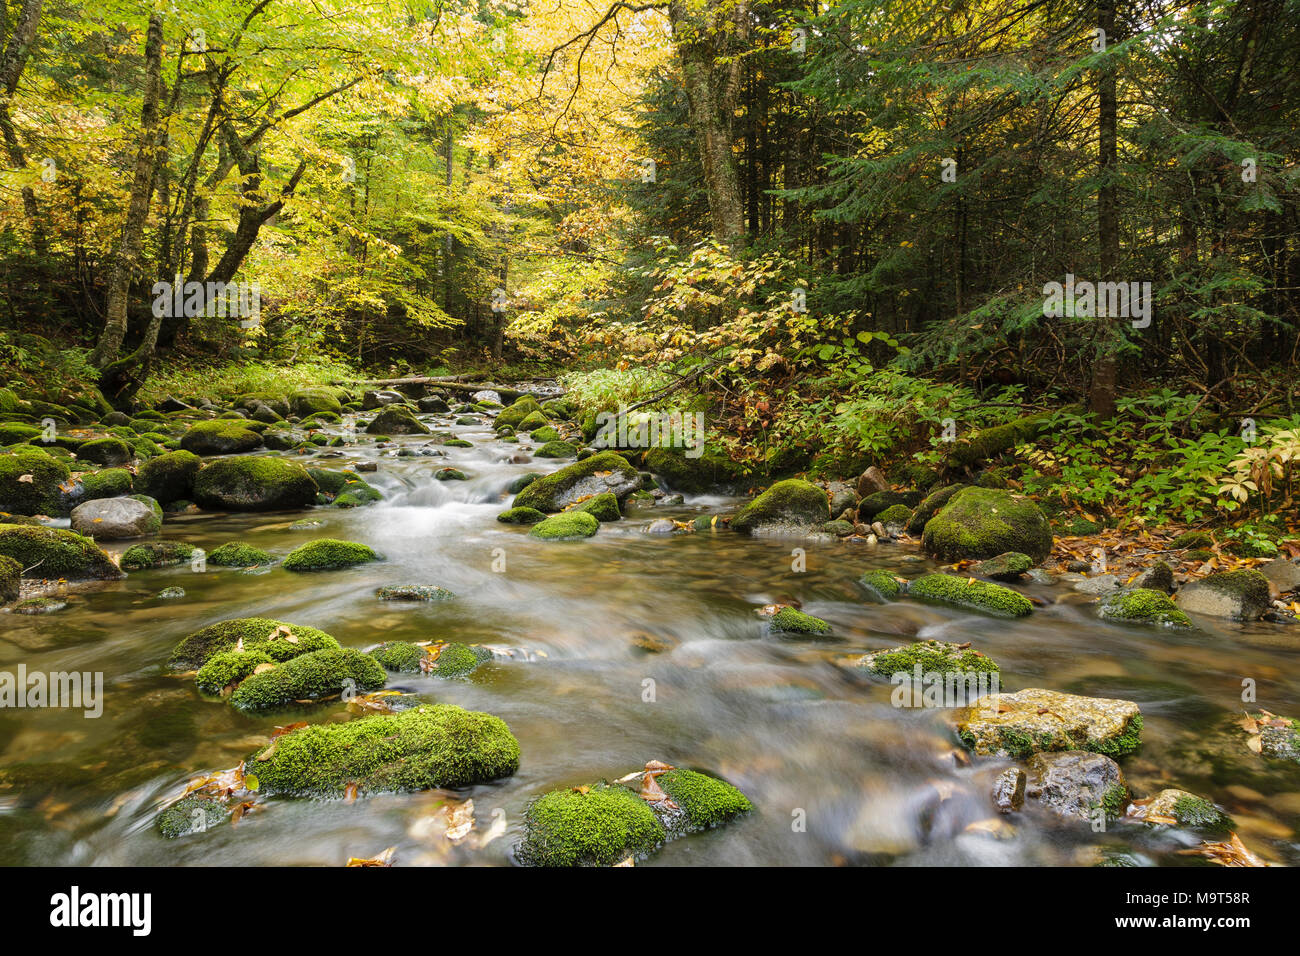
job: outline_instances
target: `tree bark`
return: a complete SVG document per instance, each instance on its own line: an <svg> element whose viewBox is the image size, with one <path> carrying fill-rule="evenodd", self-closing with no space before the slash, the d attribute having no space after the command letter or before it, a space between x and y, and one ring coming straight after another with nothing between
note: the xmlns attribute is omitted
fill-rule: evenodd
<svg viewBox="0 0 1300 956"><path fill-rule="evenodd" d="M1098 81L1099 151L1098 226L1100 281L1116 281L1119 261L1119 229L1116 178L1117 154L1117 94L1116 69L1112 62L1104 62L1099 72ZM1118 318L1097 316L1097 348L1089 399L1090 410L1101 420L1113 418L1116 408L1116 355L1119 342ZM1097 25L1104 33L1107 50L1115 38L1116 0L1098 0Z"/></svg>
<svg viewBox="0 0 1300 956"><path fill-rule="evenodd" d="M8 157L13 168L25 168L27 160L10 115L9 107L28 59L42 12L43 0L24 0L0 59L0 134L3 138ZM39 209L34 190L24 186L21 192L25 213L32 227L33 246L43 258L47 250L47 240L39 216Z"/></svg>

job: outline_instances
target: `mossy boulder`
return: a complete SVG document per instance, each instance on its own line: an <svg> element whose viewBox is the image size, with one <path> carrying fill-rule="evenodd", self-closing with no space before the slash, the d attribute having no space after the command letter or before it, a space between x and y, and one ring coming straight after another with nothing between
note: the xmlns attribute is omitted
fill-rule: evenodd
<svg viewBox="0 0 1300 956"><path fill-rule="evenodd" d="M590 514L602 522L614 521L619 520L622 516L618 500L612 493L604 492L575 506L571 510Z"/></svg>
<svg viewBox="0 0 1300 956"><path fill-rule="evenodd" d="M606 492L621 500L637 490L640 484L640 475L625 458L613 452L603 452L567 466L552 474L537 478L517 494L513 502L514 507L530 507L546 513L558 512L577 501Z"/></svg>
<svg viewBox="0 0 1300 956"><path fill-rule="evenodd" d="M407 405L389 405L382 409L365 429L367 433L373 435L431 434L430 429L418 420Z"/></svg>
<svg viewBox="0 0 1300 956"><path fill-rule="evenodd" d="M832 629L826 621L803 612L793 607L784 607L770 618L770 626L773 633L799 637L815 637L829 635Z"/></svg>
<svg viewBox="0 0 1300 956"><path fill-rule="evenodd" d="M1213 536L1208 532L1191 530L1176 536L1170 543L1170 548L1179 550L1192 549L1206 549L1212 547L1214 543Z"/></svg>
<svg viewBox="0 0 1300 956"><path fill-rule="evenodd" d="M307 466L306 469L311 478L315 481L320 492L332 496L336 496L342 492L349 479L342 471L311 466Z"/></svg>
<svg viewBox="0 0 1300 956"><path fill-rule="evenodd" d="M518 432L531 432L547 426L549 421L543 412L539 409L531 412L522 419L517 427ZM498 416L498 424L501 422Z"/></svg>
<svg viewBox="0 0 1300 956"><path fill-rule="evenodd" d="M1022 579L1034 565L1034 560L1027 555L1019 552L1007 552L976 564L970 571L973 575L998 581L1017 581Z"/></svg>
<svg viewBox="0 0 1300 956"><path fill-rule="evenodd" d="M731 520L730 527L734 530L746 533L807 532L830 520L829 502L825 491L812 483L797 479L787 479L773 485L740 510Z"/></svg>
<svg viewBox="0 0 1300 956"><path fill-rule="evenodd" d="M442 481L464 481L468 480L468 476L461 470L453 467L443 467L434 472L434 476L435 480Z"/></svg>
<svg viewBox="0 0 1300 956"><path fill-rule="evenodd" d="M259 457L220 458L208 464L195 477L193 487L194 500L202 507L217 510L252 512L302 508L314 503L319 488L301 465L277 458Z"/></svg>
<svg viewBox="0 0 1300 956"><path fill-rule="evenodd" d="M1128 623L1180 628L1190 628L1192 624L1186 614L1163 592L1147 588L1130 588L1105 596L1099 606L1098 613L1102 618Z"/></svg>
<svg viewBox="0 0 1300 956"><path fill-rule="evenodd" d="M37 526L0 524L0 553L17 561L27 572L27 576L36 579L89 579L116 580L125 576L108 555L91 540L71 531Z"/></svg>
<svg viewBox="0 0 1300 956"><path fill-rule="evenodd" d="M169 840L207 830L223 824L229 815L229 810L220 801L198 796L187 796L166 808L156 817L156 827L161 835Z"/></svg>
<svg viewBox="0 0 1300 956"><path fill-rule="evenodd" d="M399 673L420 673L423 663L430 658L426 647L408 642L394 641L384 643L369 652L382 667L389 671Z"/></svg>
<svg viewBox="0 0 1300 956"><path fill-rule="evenodd" d="M902 591L902 586L897 578L891 572L881 569L864 573L859 579L859 583L867 592L870 598L878 603L887 603L898 598Z"/></svg>
<svg viewBox="0 0 1300 956"><path fill-rule="evenodd" d="M431 676L446 678L457 678L466 676L475 670L482 664L492 659L492 652L481 646L456 643L431 645L427 655L432 659L425 669Z"/></svg>
<svg viewBox="0 0 1300 956"><path fill-rule="evenodd" d="M1000 672L999 665L981 652L964 645L934 640L923 640L916 643L868 653L858 660L856 665L876 675L889 678L900 672L912 677L918 669L921 674L991 674Z"/></svg>
<svg viewBox="0 0 1300 956"><path fill-rule="evenodd" d="M1177 594L1178 604L1182 611L1244 621L1256 620L1270 608L1271 600L1268 579L1259 570L1247 569L1211 574L1182 588Z"/></svg>
<svg viewBox="0 0 1300 956"><path fill-rule="evenodd" d="M1031 687L1013 694L991 694L954 713L958 738L978 755L1004 755L1019 759L1041 751L1086 750L1116 758L1129 754L1139 746L1142 720L1138 705L1132 701L1078 696Z"/></svg>
<svg viewBox="0 0 1300 956"><path fill-rule="evenodd" d="M943 487L929 494L916 505L906 527L907 534L917 535L922 533L927 523L958 493L969 486L961 484L955 484Z"/></svg>
<svg viewBox="0 0 1300 956"><path fill-rule="evenodd" d="M1001 617L1019 617L1029 615L1033 609L1033 603L1017 592L997 584L942 574L929 574L911 583L908 588L909 596L923 601L978 611Z"/></svg>
<svg viewBox="0 0 1300 956"><path fill-rule="evenodd" d="M535 414L541 416L541 420L536 427L543 427L547 423L539 403L531 396L523 396L497 414L495 421L495 426L498 430L504 426L509 427L517 431L526 430L520 427L530 415Z"/></svg>
<svg viewBox="0 0 1300 956"><path fill-rule="evenodd" d="M350 695L380 688L386 683L386 672L373 657L353 648L329 648L299 655L268 670L252 674L243 679L230 697L231 705L246 712L282 709L296 702L315 700L342 694Z"/></svg>
<svg viewBox="0 0 1300 956"><path fill-rule="evenodd" d="M670 489L690 493L701 493L717 487L732 484L741 478L741 468L729 458L725 452L718 448L706 445L701 453L696 455L694 449L676 448L652 448L646 451L643 461L645 468L659 476Z"/></svg>
<svg viewBox="0 0 1300 956"><path fill-rule="evenodd" d="M335 414L342 414L342 405L336 390L316 388L295 391L288 396L289 410L296 416L305 417L318 412L331 412Z"/></svg>
<svg viewBox="0 0 1300 956"><path fill-rule="evenodd" d="M20 592L22 565L11 557L4 555L0 555L0 603L5 603L17 600Z"/></svg>
<svg viewBox="0 0 1300 956"><path fill-rule="evenodd" d="M249 567L274 563L274 558L270 553L258 548L238 542L229 542L213 549L207 553L206 560L208 564L220 567Z"/></svg>
<svg viewBox="0 0 1300 956"><path fill-rule="evenodd" d="M352 783L364 793L465 787L510 776L518 769L519 745L504 722L494 716L449 705L427 705L394 714L379 714L341 723L305 726L281 736L248 758L246 766L255 769L260 793L311 796L342 796Z"/></svg>
<svg viewBox="0 0 1300 956"><path fill-rule="evenodd" d="M530 536L548 540L590 537L598 532L599 522L593 515L583 512L566 512L547 517L532 527Z"/></svg>
<svg viewBox="0 0 1300 956"><path fill-rule="evenodd" d="M382 493L367 482L358 478L354 478L347 481L344 485L341 493L337 495L333 502L333 507L344 508L362 507L383 499Z"/></svg>
<svg viewBox="0 0 1300 956"><path fill-rule="evenodd" d="M550 441L534 451L534 456L541 458L567 458L576 456L578 449L567 441Z"/></svg>
<svg viewBox="0 0 1300 956"><path fill-rule="evenodd" d="M218 419L198 422L191 426L180 440L181 449L196 455L213 455L236 454L250 452L262 446L263 439L261 434L247 427L243 420L222 420Z"/></svg>
<svg viewBox="0 0 1300 956"><path fill-rule="evenodd" d="M536 429L528 435L532 441L540 443L547 443L560 440L561 436L560 432L553 426L548 425L544 427Z"/></svg>
<svg viewBox="0 0 1300 956"><path fill-rule="evenodd" d="M71 511L71 528L75 532L101 540L118 540L155 534L161 529L162 521L161 508L155 511L156 503L143 502L133 497L122 497L89 500L79 505Z"/></svg>
<svg viewBox="0 0 1300 956"><path fill-rule="evenodd" d="M518 859L527 865L554 867L591 866L611 866L629 857L645 857L666 840L668 833L650 806L636 794L621 785L598 784L592 787L559 789L546 794L531 803L524 815L525 838L516 849Z"/></svg>
<svg viewBox="0 0 1300 956"><path fill-rule="evenodd" d="M948 463L950 467L965 467L987 461L1036 438L1051 418L1051 413L1044 412L1024 417L1003 425L980 430L965 438L959 438L954 444L949 454Z"/></svg>
<svg viewBox="0 0 1300 956"><path fill-rule="evenodd" d="M911 519L912 511L906 504L895 504L886 508L875 516L875 520L885 527L886 531L892 534L897 534L905 530Z"/></svg>
<svg viewBox="0 0 1300 956"><path fill-rule="evenodd" d="M1026 762L1026 797L1044 809L1059 816L1090 822L1101 816L1110 823L1124 816L1129 800L1129 790L1121 769L1109 756L1079 749L1034 753Z"/></svg>
<svg viewBox="0 0 1300 956"><path fill-rule="evenodd" d="M174 649L167 664L169 670L177 672L197 669L218 653L235 650L240 647L247 651L260 650L279 663L301 654L339 646L337 640L325 632L307 626L291 624L271 619L253 617L227 620L200 629L184 637Z"/></svg>
<svg viewBox="0 0 1300 956"><path fill-rule="evenodd" d="M195 685L202 693L215 696L231 690L242 681L253 674L260 667L277 663L270 655L261 650L236 650L222 652L214 655L199 668L195 676Z"/></svg>
<svg viewBox="0 0 1300 956"><path fill-rule="evenodd" d="M127 469L113 468L82 475L79 480L82 490L81 501L127 496L133 491L133 477Z"/></svg>
<svg viewBox="0 0 1300 956"><path fill-rule="evenodd" d="M1210 801L1181 789L1168 788L1163 790L1148 800L1138 801L1130 818L1154 825L1177 826L1184 829L1195 831L1210 837L1223 838L1235 828L1234 821L1227 813Z"/></svg>
<svg viewBox="0 0 1300 956"><path fill-rule="evenodd" d="M341 569L379 560L379 556L368 546L354 542L328 538L311 541L293 550L284 560L283 566L287 571L302 572Z"/></svg>
<svg viewBox="0 0 1300 956"><path fill-rule="evenodd" d="M435 602L453 600L456 594L448 590L437 586L427 585L389 585L377 588L376 595L380 600L399 601L418 601Z"/></svg>
<svg viewBox="0 0 1300 956"><path fill-rule="evenodd" d="M692 770L674 768L656 776L657 784L687 817L683 827L678 819L671 819L666 825L670 835L710 829L720 826L753 809L752 804L742 791L718 778Z"/></svg>
<svg viewBox="0 0 1300 956"><path fill-rule="evenodd" d="M512 507L497 515L497 521L510 524L534 525L546 519L546 514L534 508L526 507Z"/></svg>
<svg viewBox="0 0 1300 956"><path fill-rule="evenodd" d="M177 565L189 562L196 550L193 546L183 542L165 541L157 541L133 545L124 552L120 560L120 566L125 570L144 570Z"/></svg>
<svg viewBox="0 0 1300 956"><path fill-rule="evenodd" d="M40 437L43 433L43 429L36 426L18 422L0 423L0 446L29 443Z"/></svg>
<svg viewBox="0 0 1300 956"><path fill-rule="evenodd" d="M66 464L53 457L42 449L28 445L19 445L0 453L0 512L24 515L57 515L64 507L64 493L60 486L70 478L70 471Z"/></svg>
<svg viewBox="0 0 1300 956"><path fill-rule="evenodd" d="M877 516L889 509L898 506L908 508L909 497L900 492L887 490L874 492L861 499L858 503L857 510L857 517L859 521L869 523L876 520ZM917 505L917 500L911 500L911 505Z"/></svg>
<svg viewBox="0 0 1300 956"><path fill-rule="evenodd" d="M117 467L127 464L137 457L135 448L126 441L112 436L83 442L77 448L76 452L78 460L91 462L104 467Z"/></svg>
<svg viewBox="0 0 1300 956"><path fill-rule="evenodd" d="M1036 562L1046 558L1052 547L1052 533L1046 517L1034 502L1027 497L996 489L969 487L959 492L925 525L921 542L927 552L944 560L987 559L1008 552L1018 552L1028 555Z"/></svg>
<svg viewBox="0 0 1300 956"><path fill-rule="evenodd" d="M529 485L534 481L542 477L541 473L531 472L517 477L510 482L506 489L507 494L516 495Z"/></svg>

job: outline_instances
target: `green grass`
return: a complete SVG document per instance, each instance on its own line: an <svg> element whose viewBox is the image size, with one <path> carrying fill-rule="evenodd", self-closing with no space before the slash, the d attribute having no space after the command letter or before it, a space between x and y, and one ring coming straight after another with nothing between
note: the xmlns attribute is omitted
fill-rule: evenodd
<svg viewBox="0 0 1300 956"><path fill-rule="evenodd" d="M296 390L327 385L337 380L357 377L357 372L345 363L325 360L315 360L282 365L260 362L246 362L213 367L174 368L157 371L150 375L137 397L143 404L150 405L171 395L180 398L195 395L226 397L261 391L288 392Z"/></svg>

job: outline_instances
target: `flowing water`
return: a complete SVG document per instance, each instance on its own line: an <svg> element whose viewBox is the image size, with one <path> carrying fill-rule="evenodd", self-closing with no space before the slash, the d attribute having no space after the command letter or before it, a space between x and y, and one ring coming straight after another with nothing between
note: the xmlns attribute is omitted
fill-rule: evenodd
<svg viewBox="0 0 1300 956"><path fill-rule="evenodd" d="M1103 833L1030 810L991 823L990 784L1007 760L962 761L944 709L893 707L890 686L846 665L853 655L928 637L973 644L1002 664L1002 690L1034 686L1136 700L1146 719L1142 748L1122 762L1136 796L1176 786L1216 800L1233 813L1245 844L1271 862L1300 863L1300 767L1283 767L1250 754L1233 722L1246 678L1256 681L1260 706L1279 714L1300 715L1299 635L1279 626L1218 624L1179 634L1105 624L1065 583L1023 589L1048 603L1026 619L1010 622L907 602L868 604L854 579L875 567L913 578L934 568L913 546L828 539L750 539L728 532L648 536L642 529L655 517L686 519L733 508L735 499L689 495L681 506L630 505L625 518L584 541L544 542L494 520L516 475L559 468L566 461L510 461L529 447L496 441L489 425L450 427L451 415L420 417L475 443L438 457L395 457L398 446L427 446L426 436L403 437L382 448L362 440L323 468L367 458L380 467L364 477L386 494L384 502L357 510L313 509L319 529L292 529L305 514L196 514L167 520L162 535L210 549L238 539L281 556L310 539L328 536L368 543L386 560L352 570L311 574L183 566L131 574L125 581L72 590L66 609L42 616L0 615L0 670L103 672L106 703L98 720L63 709L0 712L0 762L11 784L0 792L0 862L35 864L336 865L395 846L400 863L508 864L527 801L550 789L619 777L655 758L720 774L750 795L756 812L726 827L668 844L649 864L1089 864L1118 853L1131 862L1176 866L1199 860L1176 852L1196 842L1185 834L1119 823ZM498 655L464 681L394 674L388 686L501 716L521 743L521 766L513 778L461 792L374 796L352 802L270 799L235 825L168 842L153 829L154 815L196 775L234 767L280 723L347 718L337 700L302 713L249 717L199 695L190 680L164 674L161 666L180 637L214 621L258 615L320 628L362 650L385 640L448 640L488 644ZM507 834L475 850L429 837L422 823L447 798L473 797L481 828L504 812ZM757 609L790 600L834 625L835 640L791 641L766 633ZM456 592L455 601L424 604L381 603L374 590L384 584L435 584ZM448 464L466 471L471 480L438 482L432 473ZM170 585L185 588L181 600L156 597Z"/></svg>

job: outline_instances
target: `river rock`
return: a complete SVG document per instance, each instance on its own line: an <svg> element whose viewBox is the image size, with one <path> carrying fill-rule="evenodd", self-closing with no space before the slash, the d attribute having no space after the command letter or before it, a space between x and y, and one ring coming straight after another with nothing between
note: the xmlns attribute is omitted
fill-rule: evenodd
<svg viewBox="0 0 1300 956"><path fill-rule="evenodd" d="M406 397L399 392L388 390L368 390L363 393L361 404L363 410L368 411L378 409L391 404L400 404L406 402Z"/></svg>
<svg viewBox="0 0 1300 956"><path fill-rule="evenodd" d="M365 429L368 434L393 435L398 434L431 434L430 429L420 422L406 405L387 405Z"/></svg>
<svg viewBox="0 0 1300 956"><path fill-rule="evenodd" d="M811 483L795 478L775 483L737 513L730 523L731 529L745 533L809 533L831 519L826 491Z"/></svg>
<svg viewBox="0 0 1300 956"><path fill-rule="evenodd" d="M244 453L259 448L263 443L262 436L239 421L216 419L195 423L180 440L181 448L196 455L218 455Z"/></svg>
<svg viewBox="0 0 1300 956"><path fill-rule="evenodd" d="M1142 571L1136 579L1130 584L1134 588L1147 589L1159 591L1167 595L1172 594L1175 588L1175 584L1172 570L1168 564L1163 561L1157 561L1153 566Z"/></svg>
<svg viewBox="0 0 1300 956"><path fill-rule="evenodd" d="M992 790L992 796L995 807L1003 814L1011 813L1021 809L1024 801L1027 781L1025 772L1017 767L1011 767L1004 771L995 779Z"/></svg>
<svg viewBox="0 0 1300 956"><path fill-rule="evenodd" d="M833 516L840 516L847 510L854 508L857 504L858 498L853 488L845 482L835 481L829 483L827 491L830 504L830 511Z"/></svg>
<svg viewBox="0 0 1300 956"><path fill-rule="evenodd" d="M608 492L621 501L640 487L640 475L623 457L613 452L602 452L532 481L517 494L513 502L513 507L529 507L548 513L561 511L578 500Z"/></svg>
<svg viewBox="0 0 1300 956"><path fill-rule="evenodd" d="M69 580L80 579L117 580L125 576L108 555L91 540L72 531L39 526L0 524L0 554L14 559L25 570L25 576L33 580L65 578Z"/></svg>
<svg viewBox="0 0 1300 956"><path fill-rule="evenodd" d="M1270 608L1269 580L1258 570L1240 570L1211 574L1182 588L1178 594L1178 605L1186 612L1245 621L1256 620Z"/></svg>
<svg viewBox="0 0 1300 956"><path fill-rule="evenodd" d="M1062 752L1034 754L1026 763L1027 778L1025 796L1055 814L1090 821L1101 811L1108 821L1117 819L1123 815L1128 803L1128 790L1122 770L1110 757L1083 750L1067 750Z"/></svg>
<svg viewBox="0 0 1300 956"><path fill-rule="evenodd" d="M856 491L859 498L865 498L873 493L889 491L890 487L888 482L879 468L873 465L869 467L859 476L856 486Z"/></svg>
<svg viewBox="0 0 1300 956"><path fill-rule="evenodd" d="M145 503L129 497L115 497L91 500L77 506L71 513L71 525L73 532L103 540L116 540L143 536L160 531L161 522L154 510Z"/></svg>
<svg viewBox="0 0 1300 956"><path fill-rule="evenodd" d="M450 407L446 400L440 397L434 396L417 399L417 405L422 413L445 413L449 411Z"/></svg>
<svg viewBox="0 0 1300 956"><path fill-rule="evenodd" d="M1035 752L1066 750L1087 750L1118 757L1131 752L1139 746L1142 720L1137 704L1124 700L1079 696L1031 687L1012 694L990 694L954 714L958 737L978 755L1003 755L1020 758Z"/></svg>
<svg viewBox="0 0 1300 956"><path fill-rule="evenodd" d="M1138 624L1184 628L1193 626L1186 615L1164 592L1149 588L1133 588L1116 592L1103 598L1099 607L1099 614L1102 618Z"/></svg>
<svg viewBox="0 0 1300 956"><path fill-rule="evenodd" d="M64 494L61 486L71 477L68 467L42 449L28 445L15 445L0 455L0 511L22 515L54 515L63 510Z"/></svg>
<svg viewBox="0 0 1300 956"><path fill-rule="evenodd" d="M1032 569L1033 561L1029 556L1018 552L1008 552L976 564L971 570L972 574L998 581L1015 581L1020 580Z"/></svg>
<svg viewBox="0 0 1300 956"><path fill-rule="evenodd" d="M1268 581L1271 593L1276 596L1289 593L1300 589L1300 564L1295 561L1279 557L1261 566L1257 569Z"/></svg>
<svg viewBox="0 0 1300 956"><path fill-rule="evenodd" d="M1177 826L1215 836L1223 836L1232 830L1234 825L1231 817L1211 802L1186 791L1170 788L1161 791L1154 797L1147 800L1137 801L1129 815L1130 819L1155 825Z"/></svg>
<svg viewBox="0 0 1300 956"><path fill-rule="evenodd" d="M194 499L201 507L218 510L252 512L300 508L314 503L318 492L316 483L301 465L278 458L256 457L222 458L210 463L195 475L193 490Z"/></svg>
<svg viewBox="0 0 1300 956"><path fill-rule="evenodd" d="M1036 562L1044 560L1051 551L1053 540L1047 517L1031 499L1002 490L977 487L968 487L954 494L945 506L925 524L922 541L926 551L945 560L986 559L1011 551L1024 553Z"/></svg>
<svg viewBox="0 0 1300 956"><path fill-rule="evenodd" d="M491 403L497 405L502 405L502 400L500 395L497 391L490 389L485 389L476 392L471 395L472 402L481 403Z"/></svg>

